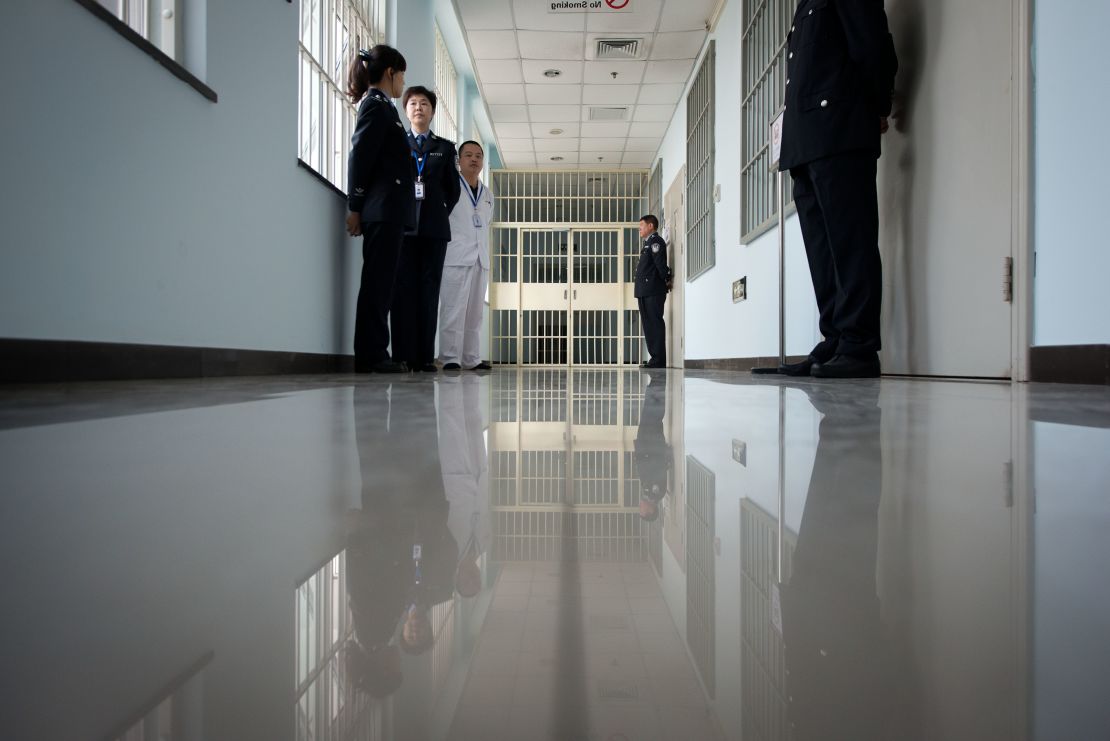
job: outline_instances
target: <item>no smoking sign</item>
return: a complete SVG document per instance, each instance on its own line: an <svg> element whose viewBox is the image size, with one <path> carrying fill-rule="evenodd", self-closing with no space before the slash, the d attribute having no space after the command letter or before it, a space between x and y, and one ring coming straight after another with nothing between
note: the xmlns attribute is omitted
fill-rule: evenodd
<svg viewBox="0 0 1110 741"><path fill-rule="evenodd" d="M580 13L622 11L629 7L632 0L555 0L550 3L550 13Z"/></svg>

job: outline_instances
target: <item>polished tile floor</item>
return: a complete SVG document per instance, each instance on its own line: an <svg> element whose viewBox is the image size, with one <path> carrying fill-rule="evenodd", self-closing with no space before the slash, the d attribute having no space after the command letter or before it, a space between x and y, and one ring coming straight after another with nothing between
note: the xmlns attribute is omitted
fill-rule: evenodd
<svg viewBox="0 0 1110 741"><path fill-rule="evenodd" d="M0 563L4 564L1 738L31 741L106 740L214 741L595 739L600 740L1110 740L1110 393L1106 388L911 380L795 382L720 372L501 369L487 375L329 376L0 388Z"/></svg>

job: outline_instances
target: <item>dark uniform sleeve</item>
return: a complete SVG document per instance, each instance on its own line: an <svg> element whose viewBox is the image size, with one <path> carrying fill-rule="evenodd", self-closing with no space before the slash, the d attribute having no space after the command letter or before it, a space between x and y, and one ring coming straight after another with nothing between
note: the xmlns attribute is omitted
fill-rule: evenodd
<svg viewBox="0 0 1110 741"><path fill-rule="evenodd" d="M348 207L351 212L361 212L370 184L370 180L379 156L384 138L385 117L381 115L381 104L371 96L367 96L360 106L352 139L348 165Z"/></svg>
<svg viewBox="0 0 1110 741"><path fill-rule="evenodd" d="M667 245L661 236L656 235L653 239L651 254L654 266L663 282L666 283L670 281L672 276L667 260ZM658 244L659 250L653 249Z"/></svg>
<svg viewBox="0 0 1110 741"><path fill-rule="evenodd" d="M461 195L460 173L458 167L458 154L454 143L449 141L445 141L450 151L449 156L450 157L448 165L444 169L444 176L445 180L444 187L445 202L448 212L452 211L459 200Z"/></svg>
<svg viewBox="0 0 1110 741"><path fill-rule="evenodd" d="M870 84L881 116L889 116L892 106L891 100L898 63L882 0L839 0L835 3L846 38L849 56Z"/></svg>

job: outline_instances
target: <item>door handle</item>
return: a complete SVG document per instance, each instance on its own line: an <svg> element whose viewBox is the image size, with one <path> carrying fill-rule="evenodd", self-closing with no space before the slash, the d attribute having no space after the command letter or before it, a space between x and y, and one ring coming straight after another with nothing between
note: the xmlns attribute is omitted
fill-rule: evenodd
<svg viewBox="0 0 1110 741"><path fill-rule="evenodd" d="M576 288L573 292L573 299L576 300L577 300L577 292Z"/></svg>
<svg viewBox="0 0 1110 741"><path fill-rule="evenodd" d="M564 299L565 301L568 297L568 291L566 290L564 290Z"/></svg>

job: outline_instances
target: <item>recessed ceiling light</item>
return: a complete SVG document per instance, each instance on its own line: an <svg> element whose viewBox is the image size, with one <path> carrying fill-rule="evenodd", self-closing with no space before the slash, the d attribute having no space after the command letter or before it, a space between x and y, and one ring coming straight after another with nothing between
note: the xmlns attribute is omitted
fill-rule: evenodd
<svg viewBox="0 0 1110 741"><path fill-rule="evenodd" d="M563 161L565 157L559 156L552 156L551 158L550 156L550 161L556 162Z"/></svg>
<svg viewBox="0 0 1110 741"><path fill-rule="evenodd" d="M553 128L548 132L552 135L560 135L564 133L564 130L559 128Z"/></svg>
<svg viewBox="0 0 1110 741"><path fill-rule="evenodd" d="M562 70L552 68L544 71L543 75L548 78L556 78L562 75Z"/></svg>

